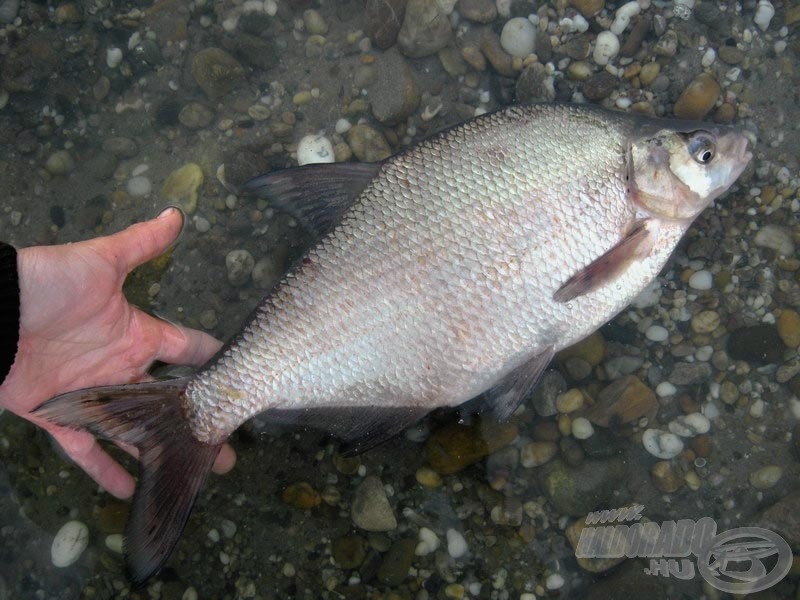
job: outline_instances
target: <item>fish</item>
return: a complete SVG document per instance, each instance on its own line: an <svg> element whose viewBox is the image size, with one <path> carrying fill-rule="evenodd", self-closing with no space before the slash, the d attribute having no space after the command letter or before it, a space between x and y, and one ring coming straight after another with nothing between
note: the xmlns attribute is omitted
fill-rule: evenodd
<svg viewBox="0 0 800 600"><path fill-rule="evenodd" d="M585 338L623 309L656 278L685 232L700 212L732 186L752 158L745 133L719 125L648 117L577 104L534 104L508 107L449 128L380 162L308 165L260 175L244 185L241 192L270 199L275 208L289 212L316 240L276 287L267 294L242 327L207 365L191 376L160 381L76 390L47 401L34 413L53 422L139 448L139 476L124 541L126 568L134 583L144 582L164 564L175 546L220 447L237 428L253 416L323 429L342 439L346 453L362 452L390 438L435 408L456 407L474 398L500 421L509 418L530 393L556 352Z"/></svg>

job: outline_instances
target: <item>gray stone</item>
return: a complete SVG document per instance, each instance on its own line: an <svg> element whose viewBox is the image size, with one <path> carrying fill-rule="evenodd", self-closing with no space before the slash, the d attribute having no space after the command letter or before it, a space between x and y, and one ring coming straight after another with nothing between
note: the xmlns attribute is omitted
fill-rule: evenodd
<svg viewBox="0 0 800 600"><path fill-rule="evenodd" d="M191 102L183 107L180 111L178 117L179 122L184 126L190 129L201 129L209 126L213 120L214 116L214 112L209 108L202 104L197 102Z"/></svg>
<svg viewBox="0 0 800 600"><path fill-rule="evenodd" d="M389 531L397 528L396 517L387 497L381 481L377 476L367 476L360 484L355 492L351 508L351 516L355 526L368 531Z"/></svg>
<svg viewBox="0 0 800 600"><path fill-rule="evenodd" d="M593 101L598 101L607 97L611 94L618 84L618 79L608 72L604 70L590 77L583 85L583 93L586 98Z"/></svg>
<svg viewBox="0 0 800 600"><path fill-rule="evenodd" d="M111 137L105 139L103 143L103 150L119 158L134 158L139 152L138 145L135 140L124 137Z"/></svg>
<svg viewBox="0 0 800 600"><path fill-rule="evenodd" d="M554 460L540 467L538 472L540 485L558 514L580 517L599 507L613 504L614 491L620 487L620 481L625 472L625 464L621 459L614 458L606 460L586 460L577 467L570 467L560 460Z"/></svg>
<svg viewBox="0 0 800 600"><path fill-rule="evenodd" d="M391 150L384 136L378 131L366 124L361 123L354 126L347 132L347 141L355 156L362 162L377 162L386 158L391 155Z"/></svg>
<svg viewBox="0 0 800 600"><path fill-rule="evenodd" d="M253 256L246 250L240 249L229 252L226 256L227 278L230 283L235 286L243 285L249 281L255 262Z"/></svg>
<svg viewBox="0 0 800 600"><path fill-rule="evenodd" d="M754 240L756 246L772 249L778 254L787 257L792 257L795 251L795 247L791 233L788 228L778 225L768 224L760 227L756 233Z"/></svg>
<svg viewBox="0 0 800 600"><path fill-rule="evenodd" d="M710 365L704 362L679 362L674 367L669 377L669 381L675 385L690 385L709 382L712 372Z"/></svg>
<svg viewBox="0 0 800 600"><path fill-rule="evenodd" d="M533 392L532 403L538 415L544 417L548 417L557 414L556 399L559 394L567 389L566 382L561 374L555 370L547 370Z"/></svg>
<svg viewBox="0 0 800 600"><path fill-rule="evenodd" d="M376 64L376 71L368 90L373 114L383 125L395 125L404 121L416 110L420 102L420 94L410 68L399 52L393 49L388 51L380 57Z"/></svg>
<svg viewBox="0 0 800 600"><path fill-rule="evenodd" d="M777 533L783 537L790 546L796 549L800 547L800 490L789 494L756 516L751 524L753 526L764 528Z"/></svg>
<svg viewBox="0 0 800 600"><path fill-rule="evenodd" d="M431 55L437 52L449 43L452 37L452 30L448 16L442 11L437 0L410 0L406 8L405 17L397 41L401 51L409 57L418 58Z"/></svg>
<svg viewBox="0 0 800 600"><path fill-rule="evenodd" d="M524 69L517 80L516 89L517 100L522 103L549 101L553 100L552 93L545 83L548 77L544 64L537 62L530 65Z"/></svg>
<svg viewBox="0 0 800 600"><path fill-rule="evenodd" d="M392 587L400 585L408 576L415 557L416 540L409 538L405 538L394 542L382 562L376 575L382 584Z"/></svg>
<svg viewBox="0 0 800 600"><path fill-rule="evenodd" d="M263 38L246 33L240 32L232 40L233 53L243 61L252 67L264 70L269 70L277 64L280 58L280 53L277 46L272 40Z"/></svg>
<svg viewBox="0 0 800 600"><path fill-rule="evenodd" d="M244 69L236 59L222 49L213 47L204 49L194 55L191 65L191 72L197 84L209 98L215 99L225 95L238 87L244 82L245 74Z"/></svg>
<svg viewBox="0 0 800 600"><path fill-rule="evenodd" d="M11 23L16 19L19 8L20 1L18 0L0 0L0 22Z"/></svg>

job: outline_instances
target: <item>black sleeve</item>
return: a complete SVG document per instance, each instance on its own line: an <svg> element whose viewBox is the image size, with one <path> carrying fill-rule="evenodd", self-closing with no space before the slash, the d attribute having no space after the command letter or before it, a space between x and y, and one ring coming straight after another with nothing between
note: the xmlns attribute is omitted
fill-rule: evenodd
<svg viewBox="0 0 800 600"><path fill-rule="evenodd" d="M20 295L17 264L17 251L11 246L0 242L0 385L7 375L14 361L17 350L19 335L20 303Z"/></svg>

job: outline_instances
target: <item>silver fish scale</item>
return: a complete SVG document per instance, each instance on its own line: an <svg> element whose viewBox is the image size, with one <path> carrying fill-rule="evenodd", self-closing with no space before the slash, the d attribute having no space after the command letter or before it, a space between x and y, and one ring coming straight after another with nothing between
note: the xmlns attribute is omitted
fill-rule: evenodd
<svg viewBox="0 0 800 600"><path fill-rule="evenodd" d="M624 160L632 121L569 105L510 108L458 126L388 160L343 220L284 281L226 352L189 384L185 408L198 440L222 440L246 419L266 409L380 405L428 407L460 404L490 387L512 369L550 346L560 349L590 333L626 305L660 270L685 226L661 224L655 251L611 284L565 304L553 301L553 293L569 278L620 241L636 212L626 194Z"/></svg>

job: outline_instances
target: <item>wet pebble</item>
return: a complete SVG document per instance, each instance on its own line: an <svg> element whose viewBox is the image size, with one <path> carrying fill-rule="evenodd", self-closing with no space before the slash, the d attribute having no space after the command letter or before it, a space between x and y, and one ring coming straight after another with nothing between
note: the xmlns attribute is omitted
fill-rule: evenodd
<svg viewBox="0 0 800 600"><path fill-rule="evenodd" d="M469 425L462 425L455 423L447 425L436 431L426 442L426 453L431 467L441 475L453 474L497 451L512 443L517 438L518 432L515 425L508 423L495 423L488 421L476 421Z"/></svg>
<svg viewBox="0 0 800 600"><path fill-rule="evenodd" d="M491 23L497 16L497 10L496 3L492 0L459 0L457 6L458 11L465 19L479 23Z"/></svg>
<svg viewBox="0 0 800 600"><path fill-rule="evenodd" d="M401 51L407 56L414 58L420 58L434 54L444 47L448 45L452 36L451 24L447 14L443 12L437 0L409 0L405 10L405 17L397 38L397 43Z"/></svg>
<svg viewBox="0 0 800 600"><path fill-rule="evenodd" d="M670 459L676 457L683 449L683 443L677 435L656 429L647 429L643 434L642 439L643 447L652 455L662 459Z"/></svg>
<svg viewBox="0 0 800 600"><path fill-rule="evenodd" d="M689 286L693 289L702 291L705 290L710 290L713 286L713 276L708 270L701 270L692 274L689 280Z"/></svg>
<svg viewBox="0 0 800 600"><path fill-rule="evenodd" d="M351 508L351 518L356 526L367 531L389 531L397 528L397 521L381 481L377 476L368 476L360 483L355 492ZM412 545L411 554L415 550Z"/></svg>
<svg viewBox="0 0 800 600"><path fill-rule="evenodd" d="M572 435L575 439L582 440L586 440L594 434L594 429L590 421L583 417L579 417L573 420L572 419L571 430Z"/></svg>
<svg viewBox="0 0 800 600"><path fill-rule="evenodd" d="M468 545L463 535L457 530L451 528L446 531L447 547L448 554L453 558L456 559L460 558L466 555L468 551Z"/></svg>
<svg viewBox="0 0 800 600"><path fill-rule="evenodd" d="M795 310L789 309L783 309L780 314L777 321L777 326L778 334L786 346L790 348L797 348L800 344L800 315Z"/></svg>
<svg viewBox="0 0 800 600"><path fill-rule="evenodd" d="M588 19L596 15L604 8L605 4L604 0L570 0L570 4L583 15L582 16Z"/></svg>
<svg viewBox="0 0 800 600"><path fill-rule="evenodd" d="M715 331L720 326L720 316L716 311L706 310L697 314L692 318L691 325L693 331L700 334L711 333Z"/></svg>
<svg viewBox="0 0 800 600"><path fill-rule="evenodd" d="M722 61L730 65L739 65L745 58L744 52L735 46L723 45L718 50L718 55Z"/></svg>
<svg viewBox="0 0 800 600"><path fill-rule="evenodd" d="M415 540L408 538L403 538L394 542L384 557L377 572L378 580L383 584L389 586L398 586L408 577L410 569L413 563L415 554L416 544Z"/></svg>
<svg viewBox="0 0 800 600"><path fill-rule="evenodd" d="M556 511L561 514L576 516L581 516L610 501L616 487L616 481L624 472L624 464L618 459L613 458L605 460L584 460L579 466L571 467L561 460L553 460L537 470L540 484Z"/></svg>
<svg viewBox="0 0 800 600"><path fill-rule="evenodd" d="M692 413L687 415L681 415L669 423L668 427L671 432L682 437L688 438L707 433L710 429L710 420L701 413Z"/></svg>
<svg viewBox="0 0 800 600"><path fill-rule="evenodd" d="M321 14L316 10L312 9L308 9L303 12L303 21L307 32L312 35L325 35L328 31L328 26Z"/></svg>
<svg viewBox="0 0 800 600"><path fill-rule="evenodd" d="M16 19L20 4L20 0L0 0L0 22L11 23Z"/></svg>
<svg viewBox="0 0 800 600"><path fill-rule="evenodd" d="M436 488L442 485L443 481L440 475L430 467L421 467L416 471L415 476L417 482L426 487L431 488Z"/></svg>
<svg viewBox="0 0 800 600"><path fill-rule="evenodd" d="M225 262L226 264L228 281L235 286L239 286L243 285L249 281L251 276L255 261L252 255L249 251L242 249L230 251L226 256Z"/></svg>
<svg viewBox="0 0 800 600"><path fill-rule="evenodd" d="M753 326L743 327L732 331L728 339L726 348L729 356L735 360L740 360L757 363L776 363L780 361L783 353L784 345L775 325L771 324L759 324Z"/></svg>
<svg viewBox="0 0 800 600"><path fill-rule="evenodd" d="M520 461L523 467L528 468L532 468L540 466L550 461L557 454L557 448L556 444L550 441L536 441L526 444L520 451Z"/></svg>
<svg viewBox="0 0 800 600"><path fill-rule="evenodd" d="M584 82L582 90L584 95L589 99L595 101L601 100L609 96L616 88L618 84L618 79L606 71L602 71L594 75Z"/></svg>
<svg viewBox="0 0 800 600"><path fill-rule="evenodd" d="M103 142L103 150L119 158L123 158L127 159L135 157L139 152L139 147L135 140L125 137L108 137Z"/></svg>
<svg viewBox="0 0 800 600"><path fill-rule="evenodd" d="M788 257L793 257L795 250L795 245L790 231L785 227L778 225L768 224L760 227L756 233L753 241L756 246L772 249L781 256Z"/></svg>
<svg viewBox="0 0 800 600"><path fill-rule="evenodd" d="M271 288L282 275L284 271L280 262L274 257L266 257L258 260L254 265L251 276L254 284L263 289Z"/></svg>
<svg viewBox="0 0 800 600"><path fill-rule="evenodd" d="M620 541L627 546L627 542L617 537L614 541L612 538L617 536L598 536L593 539L592 546L596 553L607 558L577 558L578 563L583 570L593 573L602 573L611 569L625 560L624 551L620 553ZM579 518L572 522L565 531L566 536L573 548L577 550L583 530L587 527L586 518Z"/></svg>
<svg viewBox="0 0 800 600"><path fill-rule="evenodd" d="M184 210L187 215L193 215L197 207L198 191L204 180L203 172L200 166L194 163L188 163L171 172L163 184L161 192L162 198L168 203L177 205Z"/></svg>
<svg viewBox="0 0 800 600"><path fill-rule="evenodd" d="M586 416L593 424L603 427L608 427L613 424L625 424L637 421L643 417L653 418L658 411L658 401L652 389L634 375L629 375L614 381L600 391L595 404L589 409Z"/></svg>
<svg viewBox="0 0 800 600"><path fill-rule="evenodd" d="M669 378L670 382L676 385L692 385L706 382L710 379L712 371L710 366L706 363L694 362L677 362L674 366Z"/></svg>
<svg viewBox="0 0 800 600"><path fill-rule="evenodd" d="M699 120L705 117L714 106L722 90L714 77L706 73L701 73L685 88L674 105L673 110L675 116L679 118Z"/></svg>
<svg viewBox="0 0 800 600"><path fill-rule="evenodd" d="M382 49L387 49L394 45L403 22L407 0L367 0L365 11L365 31L369 38L376 47Z"/></svg>
<svg viewBox="0 0 800 600"><path fill-rule="evenodd" d="M516 17L507 21L503 27L500 37L500 43L504 51L515 57L524 58L530 54L533 53L536 41L536 30L532 23L526 18L520 17Z"/></svg>
<svg viewBox="0 0 800 600"><path fill-rule="evenodd" d="M129 178L126 187L127 192L133 197L138 198L149 196L152 190L152 185L148 177L140 175Z"/></svg>
<svg viewBox="0 0 800 600"><path fill-rule="evenodd" d="M673 493L679 490L683 486L683 481L673 468L670 461L658 461L651 469L651 474L654 485L661 491L665 493Z"/></svg>
<svg viewBox="0 0 800 600"><path fill-rule="evenodd" d="M368 96L370 100L372 112L376 119L385 125L395 125L404 121L415 112L420 102L420 93L410 68L403 57L395 50L390 50L381 56L375 65L376 71L372 82L368 88Z"/></svg>
<svg viewBox="0 0 800 600"><path fill-rule="evenodd" d="M309 509L320 505L322 500L320 493L309 484L305 482L299 482L290 485L283 489L281 496L282 500L286 505L302 509Z"/></svg>
<svg viewBox="0 0 800 600"><path fill-rule="evenodd" d="M761 468L751 473L749 477L750 484L755 488L760 490L772 488L779 482L783 475L784 471L782 467L775 465L770 465Z"/></svg>
<svg viewBox="0 0 800 600"><path fill-rule="evenodd" d="M213 330L218 324L218 318L216 313L213 309L209 309L204 311L200 314L199 319L200 324L204 329L209 330Z"/></svg>
<svg viewBox="0 0 800 600"><path fill-rule="evenodd" d="M49 156L45 163L45 168L50 175L59 176L63 176L72 172L75 167L75 163L70 153L66 150L59 150Z"/></svg>
<svg viewBox="0 0 800 600"><path fill-rule="evenodd" d="M178 120L181 125L190 129L202 129L209 126L212 122L214 117L213 111L203 104L196 102L191 102L181 108L178 116Z"/></svg>
<svg viewBox="0 0 800 600"><path fill-rule="evenodd" d="M192 57L191 68L191 73L197 84L209 98L215 99L225 95L241 85L244 81L245 75L244 69L235 58L222 49L213 47L201 50Z"/></svg>
<svg viewBox="0 0 800 600"><path fill-rule="evenodd" d="M364 123L359 123L351 128L347 133L347 140L353 152L358 159L363 162L378 162L386 158L391 155L391 150L388 143L383 135L378 131Z"/></svg>
<svg viewBox="0 0 800 600"><path fill-rule="evenodd" d="M69 566L77 561L88 545L89 537L89 531L87 526L82 522L73 520L66 523L61 527L54 537L51 547L51 556L52 564L57 567L62 568Z"/></svg>
<svg viewBox="0 0 800 600"><path fill-rule="evenodd" d="M330 163L334 162L334 156L333 147L329 139L322 135L305 135L298 144L297 151L297 161L299 166L315 163Z"/></svg>
<svg viewBox="0 0 800 600"><path fill-rule="evenodd" d="M645 337L650 340L654 342L663 342L667 340L669 336L668 330L662 326L658 325L651 325L645 332Z"/></svg>
<svg viewBox="0 0 800 600"><path fill-rule="evenodd" d="M575 387L561 394L560 393L556 399L556 406L559 413L570 413L578 410L582 408L584 403L583 393Z"/></svg>
<svg viewBox="0 0 800 600"><path fill-rule="evenodd" d="M355 569L361 566L366 557L368 546L367 541L358 536L348 535L334 541L332 545L332 553L334 561L338 567L346 570Z"/></svg>

